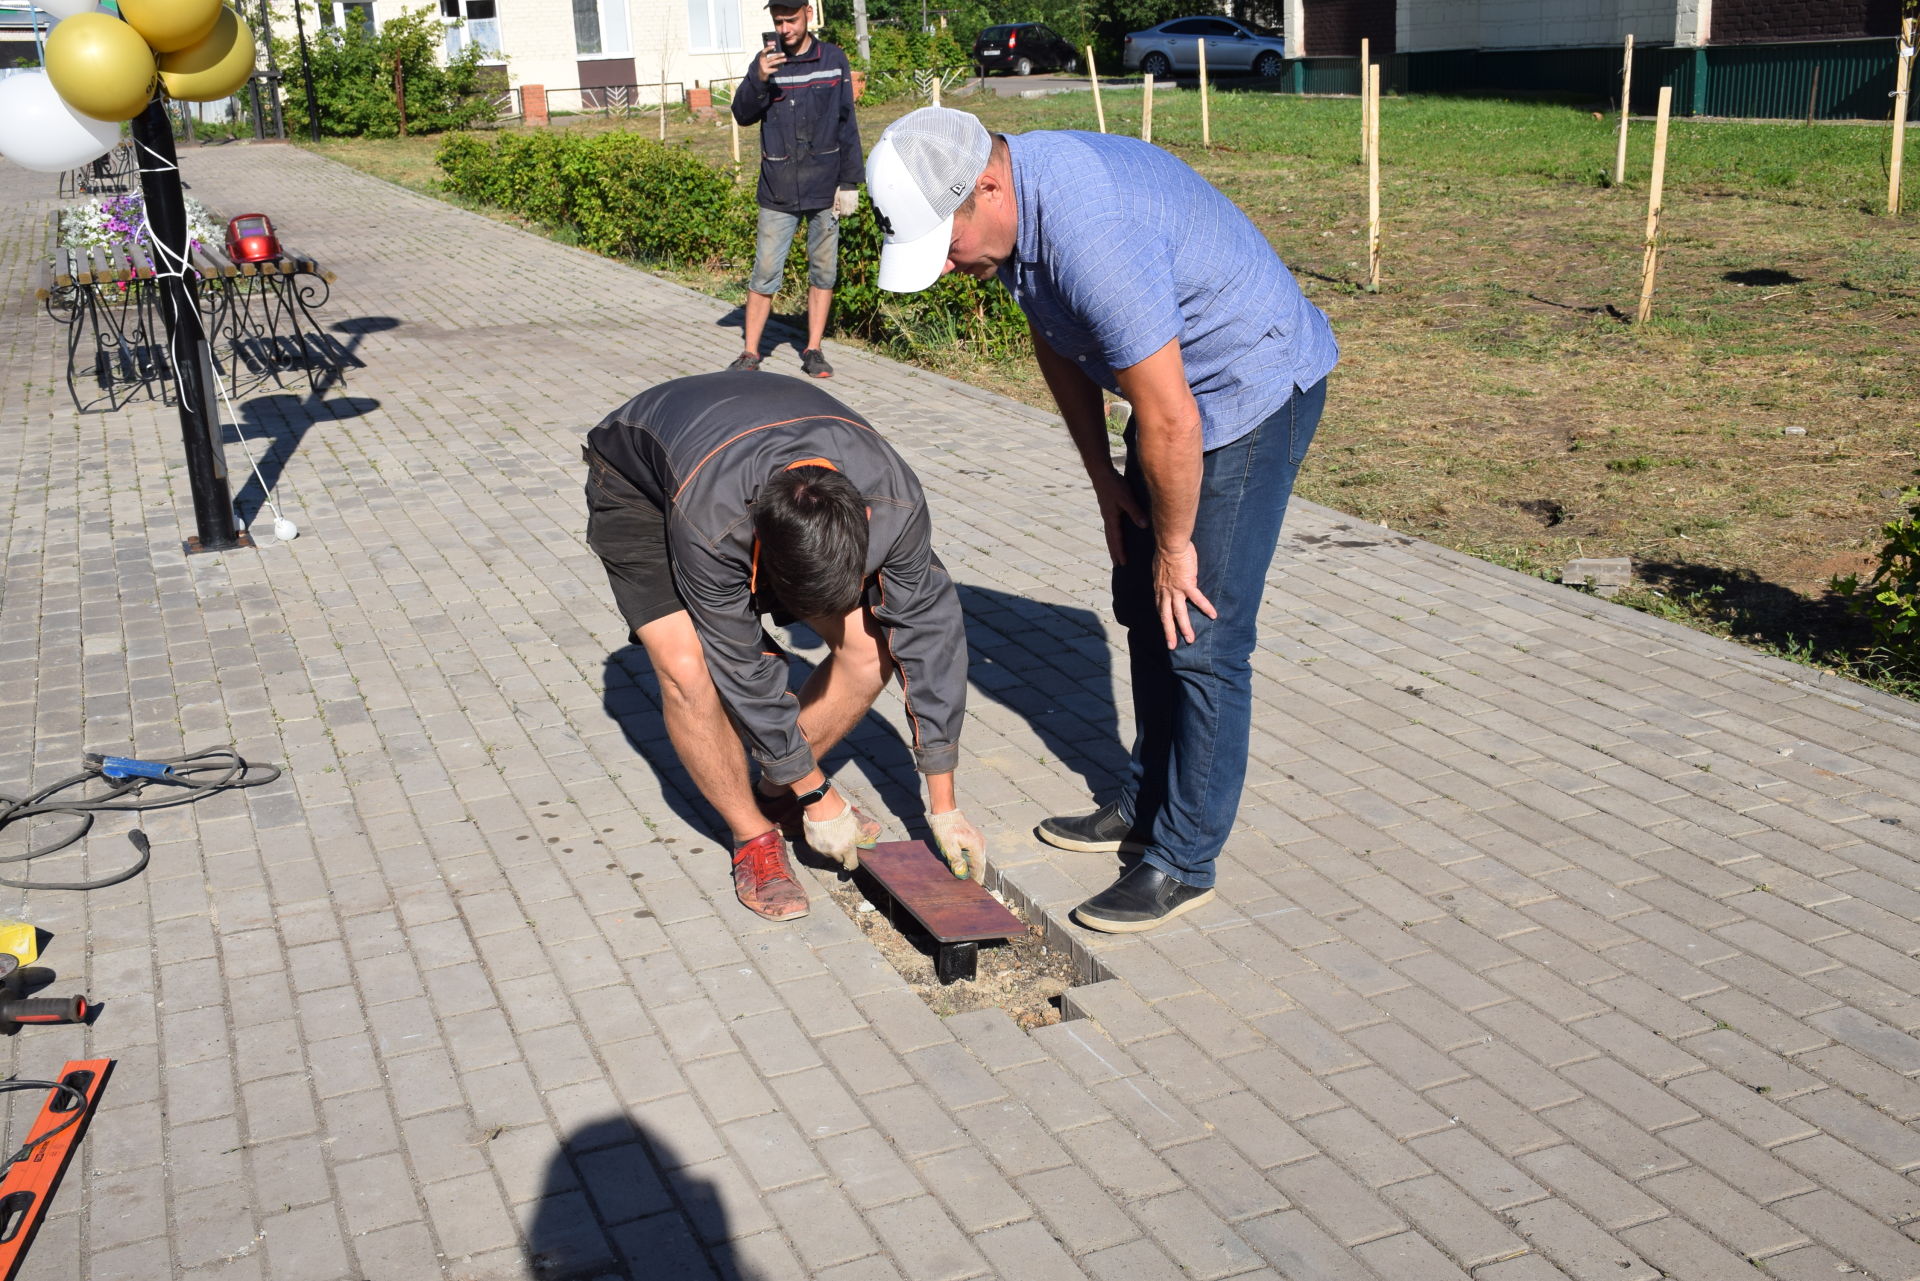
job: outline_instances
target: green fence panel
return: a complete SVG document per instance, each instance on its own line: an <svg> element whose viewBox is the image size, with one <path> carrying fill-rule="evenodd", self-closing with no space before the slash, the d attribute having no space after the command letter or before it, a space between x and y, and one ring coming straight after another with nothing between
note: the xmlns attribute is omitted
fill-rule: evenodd
<svg viewBox="0 0 1920 1281"><path fill-rule="evenodd" d="M1816 66L1821 71L1815 115L1824 119L1888 119L1894 72L1893 39L1694 47L1636 46L1631 99L1635 113L1653 114L1662 85L1673 88L1673 114L1752 118L1803 118ZM1394 55L1387 78L1396 91L1415 93L1513 93L1617 104L1623 50L1612 45L1561 49L1427 51Z"/></svg>
<svg viewBox="0 0 1920 1281"><path fill-rule="evenodd" d="M1819 79L1813 113L1817 119L1881 119L1889 116L1894 85L1894 40L1882 39L1770 45L1708 47L1709 80L1705 112L1714 116L1774 118L1804 118L1814 89L1813 75L1817 67Z"/></svg>

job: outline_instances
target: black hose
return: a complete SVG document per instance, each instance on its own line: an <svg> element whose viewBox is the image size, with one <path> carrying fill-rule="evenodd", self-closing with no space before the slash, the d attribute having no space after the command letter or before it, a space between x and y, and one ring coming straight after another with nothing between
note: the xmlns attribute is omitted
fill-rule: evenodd
<svg viewBox="0 0 1920 1281"><path fill-rule="evenodd" d="M163 778L140 777L108 778L103 772L100 757L89 757L86 768L20 799L0 794L0 832L13 823L44 816L66 816L77 820L77 826L60 840L15 855L0 855L0 865L28 862L67 849L88 834L97 813L150 810L191 802L218 791L264 785L281 777L277 766L249 764L230 747L206 749L180 756L143 759L171 767ZM92 890L118 884L143 872L150 859L150 845L143 831L136 829L127 835L139 857L131 867L100 880L66 883L24 881L0 877L0 886L24 889ZM105 783L105 790L57 800L60 793L96 782ZM141 794L151 783L178 789L176 794L148 797Z"/></svg>

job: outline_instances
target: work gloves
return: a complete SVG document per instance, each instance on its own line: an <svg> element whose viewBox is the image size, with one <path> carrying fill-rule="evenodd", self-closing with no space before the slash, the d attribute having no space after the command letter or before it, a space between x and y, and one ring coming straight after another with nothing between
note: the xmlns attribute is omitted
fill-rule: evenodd
<svg viewBox="0 0 1920 1281"><path fill-rule="evenodd" d="M970 876L976 881L984 880L986 839L966 818L958 808L944 813L928 813L927 818L939 853L955 877L964 879Z"/></svg>
<svg viewBox="0 0 1920 1281"><path fill-rule="evenodd" d="M861 816L852 804L843 798L843 808L837 816L818 822L803 813L802 819L804 840L815 852L839 862L843 869L850 872L859 866L859 849L871 846L878 835L877 824L871 833L862 831Z"/></svg>
<svg viewBox="0 0 1920 1281"><path fill-rule="evenodd" d="M833 212L837 218L847 218L853 216L859 208L860 196L857 188L839 188L836 193L832 207Z"/></svg>

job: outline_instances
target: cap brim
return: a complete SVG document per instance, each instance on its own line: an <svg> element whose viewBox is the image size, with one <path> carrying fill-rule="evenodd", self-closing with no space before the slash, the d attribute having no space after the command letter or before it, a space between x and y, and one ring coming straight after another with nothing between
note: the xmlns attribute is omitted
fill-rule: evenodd
<svg viewBox="0 0 1920 1281"><path fill-rule="evenodd" d="M888 241L882 245L877 283L882 290L899 293L919 292L931 286L941 276L951 245L951 228L953 220L950 215L931 230L910 241Z"/></svg>

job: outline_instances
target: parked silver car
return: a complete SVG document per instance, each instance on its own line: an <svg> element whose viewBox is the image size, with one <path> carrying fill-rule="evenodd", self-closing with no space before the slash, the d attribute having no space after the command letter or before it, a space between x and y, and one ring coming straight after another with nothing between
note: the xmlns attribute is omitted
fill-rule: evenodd
<svg viewBox="0 0 1920 1281"><path fill-rule="evenodd" d="M1162 79L1177 72L1196 72L1198 68L1198 43L1205 39L1209 74L1224 72L1248 72L1267 79L1281 75L1285 56L1285 42L1281 37L1263 35L1232 19L1214 16L1197 16L1171 20L1124 37L1124 67L1130 71L1138 70Z"/></svg>

